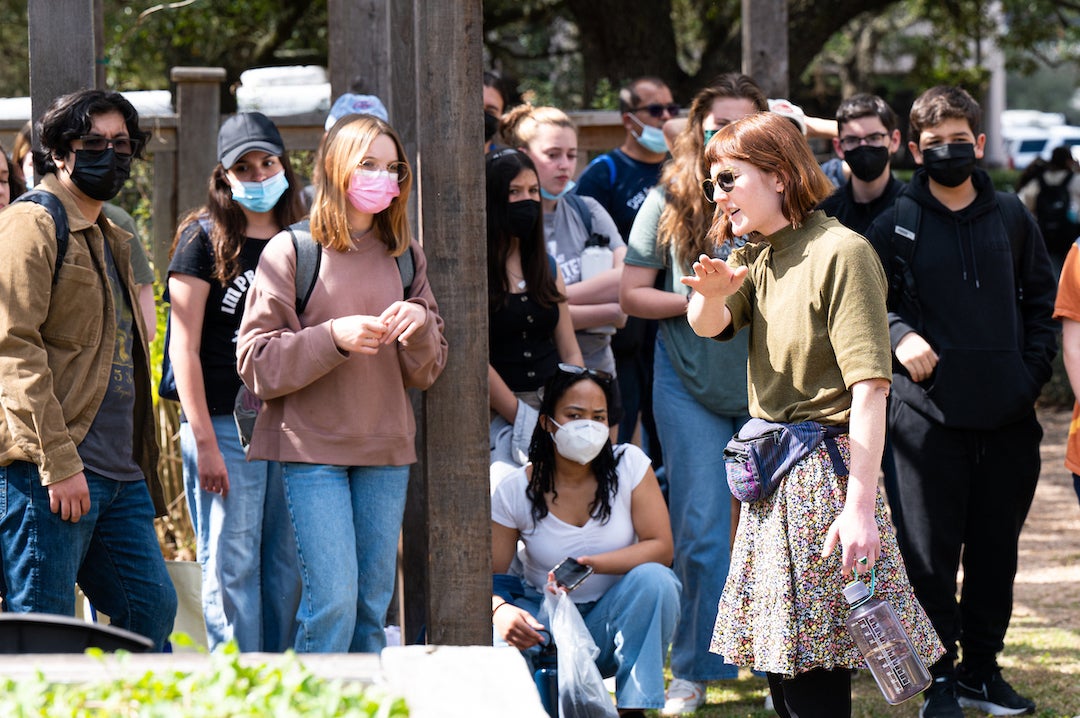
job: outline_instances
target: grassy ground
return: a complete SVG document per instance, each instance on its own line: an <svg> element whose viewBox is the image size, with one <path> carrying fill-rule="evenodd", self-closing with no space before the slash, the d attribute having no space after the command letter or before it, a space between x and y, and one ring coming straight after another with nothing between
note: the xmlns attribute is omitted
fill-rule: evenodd
<svg viewBox="0 0 1080 718"><path fill-rule="evenodd" d="M1037 701L1036 718L1080 718L1080 510L1069 473L1063 468L1064 440L1070 416L1068 410L1048 409L1039 411L1045 434L1042 446L1043 467L1037 493L1021 538L1019 568L1015 587L1014 612L1001 661L1005 676L1019 692ZM776 713L764 709L767 681L743 670L737 680L710 684L705 705L694 718L768 718ZM887 705L868 671L859 671L853 683L853 718L917 718L922 702L919 697L899 706ZM984 714L971 708L965 712L966 718L975 718Z"/></svg>

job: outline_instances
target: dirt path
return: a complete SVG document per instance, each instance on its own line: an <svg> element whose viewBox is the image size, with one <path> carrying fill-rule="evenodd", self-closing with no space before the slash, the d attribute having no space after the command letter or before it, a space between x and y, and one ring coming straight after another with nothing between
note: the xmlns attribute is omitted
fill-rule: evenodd
<svg viewBox="0 0 1080 718"><path fill-rule="evenodd" d="M1068 410L1048 409L1038 412L1045 433L1041 447L1042 470L1034 501L1020 538L1019 569L1015 584L1014 619L1033 619L1044 625L1080 633L1080 506L1073 488L1071 475L1064 466L1065 440L1071 414Z"/></svg>

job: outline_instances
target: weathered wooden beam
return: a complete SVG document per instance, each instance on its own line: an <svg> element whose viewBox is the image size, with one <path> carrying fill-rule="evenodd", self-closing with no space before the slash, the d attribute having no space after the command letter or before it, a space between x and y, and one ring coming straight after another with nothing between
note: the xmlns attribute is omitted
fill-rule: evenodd
<svg viewBox="0 0 1080 718"><path fill-rule="evenodd" d="M787 98L789 93L788 9L786 0L742 0L741 8L742 34L742 72L752 77L770 98Z"/></svg>
<svg viewBox="0 0 1080 718"><path fill-rule="evenodd" d="M374 94L380 97L387 106L391 89L391 46L400 40L389 32L389 0L328 0L329 68L331 87L331 102L343 93L358 90L364 94Z"/></svg>
<svg viewBox="0 0 1080 718"><path fill-rule="evenodd" d="M32 119L38 119L55 98L78 90L95 87L95 60L93 27L94 23L93 0L28 0L28 13L30 81Z"/></svg>
<svg viewBox="0 0 1080 718"><path fill-rule="evenodd" d="M416 131L421 237L429 263L429 275L444 318L450 354L445 373L424 398L425 426L423 438L425 505L427 641L434 644L490 644L490 504L488 484L488 443L486 233L482 125L481 0L467 0L451 3L414 2L416 73L412 79L395 75L394 83L407 98L412 90ZM406 574L424 568L407 564Z"/></svg>
<svg viewBox="0 0 1080 718"><path fill-rule="evenodd" d="M171 80L177 85L176 96L176 110L178 118L176 172L177 181L176 196L176 208L178 216L205 203L207 196L207 181L217 162L217 135L220 122L220 85L226 78L225 68L197 67L178 67L171 70Z"/></svg>

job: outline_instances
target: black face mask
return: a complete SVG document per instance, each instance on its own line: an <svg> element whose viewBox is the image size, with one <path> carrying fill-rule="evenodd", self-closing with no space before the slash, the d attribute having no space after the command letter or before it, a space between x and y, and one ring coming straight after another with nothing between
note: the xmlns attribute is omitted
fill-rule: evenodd
<svg viewBox="0 0 1080 718"><path fill-rule="evenodd" d="M975 147L974 143L948 143L922 149L923 159L923 164L930 178L939 184L948 187L956 187L962 184L971 177L976 164Z"/></svg>
<svg viewBox="0 0 1080 718"><path fill-rule="evenodd" d="M70 175L75 186L87 196L98 201L109 201L117 195L130 174L131 157L117 155L112 147L102 151L74 150L76 164Z"/></svg>
<svg viewBox="0 0 1080 718"><path fill-rule="evenodd" d="M539 201L530 199L509 203L508 208L508 230L511 235L520 239L530 239L535 235L537 223L540 216L541 206Z"/></svg>
<svg viewBox="0 0 1080 718"><path fill-rule="evenodd" d="M853 176L864 182L870 182L880 177L885 170L889 160L889 147L877 147L866 145L862 145L844 153L844 160L850 168Z"/></svg>
<svg viewBox="0 0 1080 718"><path fill-rule="evenodd" d="M490 141L498 131L500 119L499 118L485 111L484 116L485 129L484 132L485 142Z"/></svg>

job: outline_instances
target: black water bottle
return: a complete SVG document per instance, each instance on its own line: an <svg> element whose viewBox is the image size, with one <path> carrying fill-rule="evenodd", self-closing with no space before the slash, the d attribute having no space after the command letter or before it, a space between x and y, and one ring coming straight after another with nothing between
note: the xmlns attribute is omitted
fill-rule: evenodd
<svg viewBox="0 0 1080 718"><path fill-rule="evenodd" d="M534 681L540 696L543 707L551 718L559 718L559 701L557 655L557 648L549 633L547 639L540 647L540 651L534 659Z"/></svg>

